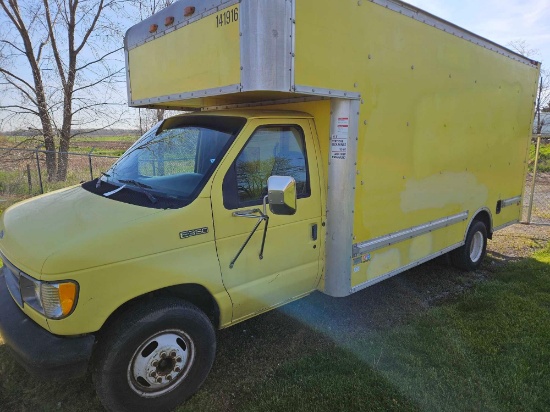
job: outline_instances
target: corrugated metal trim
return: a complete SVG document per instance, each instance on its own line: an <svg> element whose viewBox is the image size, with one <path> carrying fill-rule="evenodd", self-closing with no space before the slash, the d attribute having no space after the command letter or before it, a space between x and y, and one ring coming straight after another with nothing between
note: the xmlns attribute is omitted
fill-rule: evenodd
<svg viewBox="0 0 550 412"><path fill-rule="evenodd" d="M468 210L459 214L447 217L407 229L353 245L353 257L354 257L401 242L451 225L467 220L468 216Z"/></svg>
<svg viewBox="0 0 550 412"><path fill-rule="evenodd" d="M250 1L242 2L240 8L241 52L241 82L243 91L258 91L265 90L285 92L291 91L291 82L293 58L293 50L294 40L292 36L293 30L293 5L291 1L285 0L271 0L267 1Z"/></svg>
<svg viewBox="0 0 550 412"><path fill-rule="evenodd" d="M152 98L137 100L133 100L130 102L130 106L142 106L160 103L183 100L192 99L215 96L239 92L241 91L241 84L235 84L227 86L209 89L199 90L191 92L179 93Z"/></svg>
<svg viewBox="0 0 550 412"><path fill-rule="evenodd" d="M276 105L307 102L315 101L328 100L326 97L318 96L310 96L308 97L299 97L286 99L263 101L259 102L243 103L235 104L219 105L215 106L205 107L200 110L204 111L214 111L231 109L248 108Z"/></svg>
<svg viewBox="0 0 550 412"><path fill-rule="evenodd" d="M359 99L361 96L361 94L357 92L338 90L322 88L311 86L295 85L293 91L303 94L321 96L332 98L353 99Z"/></svg>
<svg viewBox="0 0 550 412"><path fill-rule="evenodd" d="M295 64L296 42L296 1L291 1L291 59L291 66L289 76L290 74L290 87L292 91L295 86Z"/></svg>
<svg viewBox="0 0 550 412"><path fill-rule="evenodd" d="M503 208L508 207L514 205L520 205L521 203L522 197L521 195L513 198L507 199L501 201L501 207Z"/></svg>
<svg viewBox="0 0 550 412"><path fill-rule="evenodd" d="M435 258L443 255L455 249L464 245L464 242L461 242L454 245L444 249L426 257L416 261L383 275L368 281L360 284L354 287L350 290L350 294L354 293L373 285L387 279L406 271Z"/></svg>
<svg viewBox="0 0 550 412"><path fill-rule="evenodd" d="M356 173L360 104L358 100L342 99L331 99L330 131L331 141L334 139L345 144L334 147L341 150L335 151L331 147L327 177L327 218L325 248L325 272L324 293L334 297L348 296L351 285L351 270L350 261L353 251L352 245L355 186L355 173ZM347 124L347 131L340 126Z"/></svg>

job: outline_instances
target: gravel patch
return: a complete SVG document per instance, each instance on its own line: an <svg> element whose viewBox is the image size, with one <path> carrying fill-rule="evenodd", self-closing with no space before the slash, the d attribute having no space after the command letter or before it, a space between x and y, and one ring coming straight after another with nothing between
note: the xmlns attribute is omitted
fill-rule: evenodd
<svg viewBox="0 0 550 412"><path fill-rule="evenodd" d="M535 251L544 247L550 238L550 225L540 224L516 224L495 233L492 241L489 242L488 249L488 256L500 262L516 261L531 256Z"/></svg>

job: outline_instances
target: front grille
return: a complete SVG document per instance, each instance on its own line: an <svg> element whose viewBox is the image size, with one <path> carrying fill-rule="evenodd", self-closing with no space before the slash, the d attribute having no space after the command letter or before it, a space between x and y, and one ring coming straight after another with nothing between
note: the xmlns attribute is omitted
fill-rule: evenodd
<svg viewBox="0 0 550 412"><path fill-rule="evenodd" d="M0 253L0 258L2 259L4 266L2 269L3 273L5 276L7 286L9 291L13 298L18 304L21 307L23 307L23 303L20 291L20 285L19 281L20 275L20 271L14 266Z"/></svg>

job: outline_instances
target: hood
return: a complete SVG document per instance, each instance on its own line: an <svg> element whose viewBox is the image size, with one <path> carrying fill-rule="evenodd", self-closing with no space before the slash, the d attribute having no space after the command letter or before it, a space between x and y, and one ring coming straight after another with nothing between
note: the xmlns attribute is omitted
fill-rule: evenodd
<svg viewBox="0 0 550 412"><path fill-rule="evenodd" d="M137 240L132 229L136 230L141 229L141 223L162 211L127 204L111 200L91 193L78 186L54 192L25 201L8 208L0 218L0 233L4 233L0 241L0 250L11 262L22 270L32 275L62 274L67 271L74 271L134 257L135 253L142 252L139 247L134 249L127 247L127 243Z"/></svg>

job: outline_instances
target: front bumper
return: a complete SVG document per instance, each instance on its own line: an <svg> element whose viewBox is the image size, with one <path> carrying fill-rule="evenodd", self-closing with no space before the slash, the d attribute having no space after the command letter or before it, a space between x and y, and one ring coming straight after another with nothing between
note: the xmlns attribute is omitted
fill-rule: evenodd
<svg viewBox="0 0 550 412"><path fill-rule="evenodd" d="M38 325L27 316L14 301L7 287L4 273L5 267L1 267L0 272L0 333L5 343L11 348L15 358L28 372L45 378L58 379L74 378L85 374L92 353L95 337L91 335L76 337L60 337L52 334Z"/></svg>

